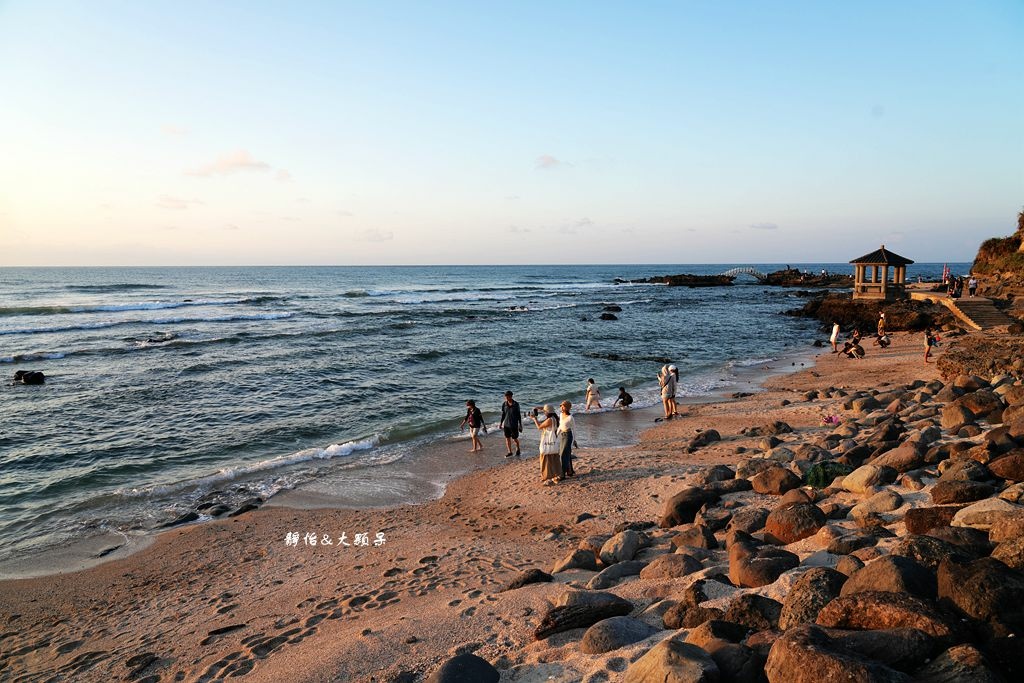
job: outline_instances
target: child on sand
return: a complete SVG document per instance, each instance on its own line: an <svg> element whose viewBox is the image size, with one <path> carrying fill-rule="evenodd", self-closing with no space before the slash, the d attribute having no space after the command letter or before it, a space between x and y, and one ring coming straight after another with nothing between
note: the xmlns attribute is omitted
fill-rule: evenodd
<svg viewBox="0 0 1024 683"><path fill-rule="evenodd" d="M602 408L600 401L600 391L593 378L589 378L586 390L586 399L585 410L589 411L593 404L598 408Z"/></svg>

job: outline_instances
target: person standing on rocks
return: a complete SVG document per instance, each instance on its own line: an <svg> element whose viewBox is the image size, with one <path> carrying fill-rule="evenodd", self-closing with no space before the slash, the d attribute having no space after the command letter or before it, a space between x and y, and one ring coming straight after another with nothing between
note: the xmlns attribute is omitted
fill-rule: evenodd
<svg viewBox="0 0 1024 683"><path fill-rule="evenodd" d="M519 436L523 429L520 405L514 400L512 391L506 391L504 395L504 401L501 407L501 416L499 425L503 431L507 448L506 458L513 457L512 445L515 444L515 456L521 456Z"/></svg>
<svg viewBox="0 0 1024 683"><path fill-rule="evenodd" d="M968 283L969 296L972 298L976 296L978 282L975 276L972 275L969 280Z"/></svg>
<svg viewBox="0 0 1024 683"><path fill-rule="evenodd" d="M544 421L538 420L539 409L534 408L532 412L532 418L537 428L540 432L540 440L539 444L542 485L549 486L557 484L563 475L558 447L556 432L559 424L558 416L550 405L546 405L541 409L544 414Z"/></svg>

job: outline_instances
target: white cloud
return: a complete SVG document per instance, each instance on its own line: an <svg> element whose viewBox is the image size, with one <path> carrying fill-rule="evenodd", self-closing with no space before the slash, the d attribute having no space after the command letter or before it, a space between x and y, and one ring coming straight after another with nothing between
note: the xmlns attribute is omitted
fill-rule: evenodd
<svg viewBox="0 0 1024 683"><path fill-rule="evenodd" d="M382 231L376 228L370 228L359 233L359 240L370 242L381 242L393 240L394 236L393 231Z"/></svg>
<svg viewBox="0 0 1024 683"><path fill-rule="evenodd" d="M549 170L557 168L565 164L566 163L551 155L544 154L536 158L535 165L536 170Z"/></svg>
<svg viewBox="0 0 1024 683"><path fill-rule="evenodd" d="M524 234L532 232L530 229L521 227L516 225L509 225L506 227L506 231L513 234Z"/></svg>
<svg viewBox="0 0 1024 683"><path fill-rule="evenodd" d="M269 164L255 160L247 150L236 150L222 155L212 162L185 171L186 175L202 177L223 176L245 171L266 172L271 169ZM279 170L279 173L288 173Z"/></svg>
<svg viewBox="0 0 1024 683"><path fill-rule="evenodd" d="M750 225L749 228L757 230L777 230L779 226L777 224L768 222L763 222Z"/></svg>
<svg viewBox="0 0 1024 683"><path fill-rule="evenodd" d="M238 226L234 224L225 224L223 227L224 230L234 231L239 230Z"/></svg>
<svg viewBox="0 0 1024 683"><path fill-rule="evenodd" d="M162 133L167 136L178 137L187 135L190 131L183 127L172 124L166 124L161 127Z"/></svg>
<svg viewBox="0 0 1024 683"><path fill-rule="evenodd" d="M202 201L193 199L183 199L163 194L158 199L156 203L160 208L171 210L184 210L192 206L204 205Z"/></svg>
<svg viewBox="0 0 1024 683"><path fill-rule="evenodd" d="M291 182L293 176L287 171L282 169L278 169L275 175L275 179L280 182Z"/></svg>
<svg viewBox="0 0 1024 683"><path fill-rule="evenodd" d="M338 210L336 214L342 217L351 217L355 215L351 212L346 210Z"/></svg>

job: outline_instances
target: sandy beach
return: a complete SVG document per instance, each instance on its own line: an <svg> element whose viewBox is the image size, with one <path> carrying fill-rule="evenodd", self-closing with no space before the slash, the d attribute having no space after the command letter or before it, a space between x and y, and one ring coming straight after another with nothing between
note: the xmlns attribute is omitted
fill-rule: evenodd
<svg viewBox="0 0 1024 683"><path fill-rule="evenodd" d="M82 572L0 582L0 678L7 680L82 680L207 681L241 676L253 681L420 681L451 655L472 652L500 669L503 681L615 680L645 649L625 648L595 656L578 651L579 629L536 642L533 632L550 604L571 585L583 587L595 572L575 569L554 574L554 581L501 592L510 579L530 567L547 571L591 535L609 535L620 522L657 521L666 502L692 474L709 465L734 463L758 450L761 437L740 434L743 429L782 420L804 435L822 431L822 416L843 413L841 398L805 399L805 392L827 388L880 389L939 377L935 365L922 363L920 334L897 333L889 349L867 346L868 357L854 361L823 352L813 367L769 379L764 390L733 400L686 406L685 417L645 430L638 445L614 449L582 449L575 478L552 488L540 487L536 456L500 463L495 439L489 443L496 465L453 481L442 499L421 505L369 511L302 510L268 507L230 519L169 531L138 553ZM611 590L640 604L652 604L686 586L687 579L651 579L633 576ZM722 439L688 454L686 445L698 431L714 428ZM366 545L355 545L356 534L365 534ZM350 547L338 544L343 532Z"/></svg>

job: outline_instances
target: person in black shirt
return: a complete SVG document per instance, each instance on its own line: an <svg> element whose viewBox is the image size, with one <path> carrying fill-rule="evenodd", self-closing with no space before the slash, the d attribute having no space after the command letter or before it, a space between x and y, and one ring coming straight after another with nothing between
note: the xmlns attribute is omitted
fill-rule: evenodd
<svg viewBox="0 0 1024 683"><path fill-rule="evenodd" d="M512 447L513 441L515 444L515 456L521 456L519 436L523 428L520 406L513 398L513 391L506 391L504 395L505 399L501 407L501 417L499 425L503 430L507 448L506 457L513 457Z"/></svg>
<svg viewBox="0 0 1024 683"><path fill-rule="evenodd" d="M479 433L481 428L485 434L488 431L482 417L481 411L476 406L474 400L466 400L467 411L466 416L460 426L460 431L464 430L467 424L469 425L472 442L473 446L470 452L474 452L483 450L483 445L479 437Z"/></svg>
<svg viewBox="0 0 1024 683"><path fill-rule="evenodd" d="M613 407L617 405L623 409L629 408L633 401L633 397L626 391L624 387L619 387L619 393L613 404Z"/></svg>

